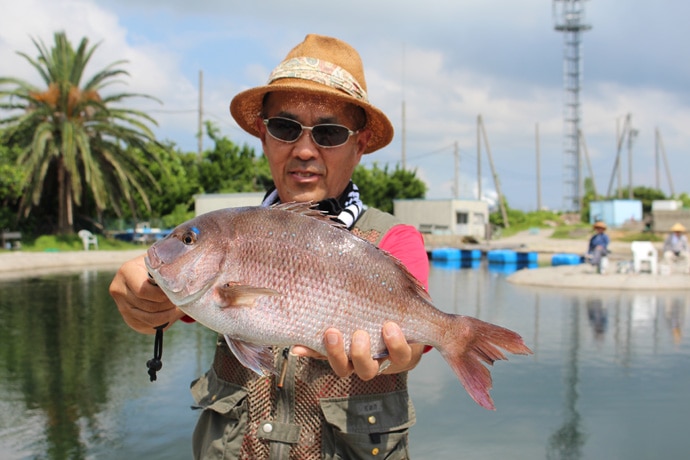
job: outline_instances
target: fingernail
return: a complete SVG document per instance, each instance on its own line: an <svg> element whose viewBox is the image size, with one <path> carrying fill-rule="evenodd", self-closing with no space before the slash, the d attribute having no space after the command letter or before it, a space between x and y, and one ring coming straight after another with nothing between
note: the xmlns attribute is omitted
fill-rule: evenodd
<svg viewBox="0 0 690 460"><path fill-rule="evenodd" d="M329 345L336 345L338 342L338 335L334 333L327 333L326 336L326 340Z"/></svg>
<svg viewBox="0 0 690 460"><path fill-rule="evenodd" d="M399 330L393 324L387 323L384 325L383 332L384 336L387 338L397 337L399 333Z"/></svg>
<svg viewBox="0 0 690 460"><path fill-rule="evenodd" d="M365 338L363 334L358 331L354 333L352 340L353 343L361 344L365 342Z"/></svg>

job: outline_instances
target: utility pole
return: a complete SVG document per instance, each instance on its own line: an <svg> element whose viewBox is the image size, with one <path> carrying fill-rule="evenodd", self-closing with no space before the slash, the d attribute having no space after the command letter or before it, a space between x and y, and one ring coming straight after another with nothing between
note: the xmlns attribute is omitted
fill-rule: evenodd
<svg viewBox="0 0 690 460"><path fill-rule="evenodd" d="M638 135L639 131L629 126L628 135L628 141L627 145L628 151L628 182L629 180L628 189L628 199L633 200L633 164L632 147L634 138Z"/></svg>
<svg viewBox="0 0 690 460"><path fill-rule="evenodd" d="M481 115L478 115L477 118L477 200L481 201L482 197L481 171L481 140L480 133L481 119Z"/></svg>
<svg viewBox="0 0 690 460"><path fill-rule="evenodd" d="M198 140L198 155L199 159L201 159L203 148L203 72L201 69L199 72L199 85L198 118L198 134L197 132Z"/></svg>
<svg viewBox="0 0 690 460"><path fill-rule="evenodd" d="M455 171L454 176L454 195L455 199L460 199L459 192L459 175L460 159L459 152L458 143L459 142L455 141L454 146Z"/></svg>
<svg viewBox="0 0 690 460"><path fill-rule="evenodd" d="M536 181L537 203L537 211L540 211L542 209L541 196L541 186L540 163L540 147L539 126L538 122L535 126L535 133L536 155Z"/></svg>
<svg viewBox="0 0 690 460"><path fill-rule="evenodd" d="M406 170L406 113L405 90L405 45L403 42L402 59L402 116L401 143L402 141L401 150L401 163L403 171Z"/></svg>
<svg viewBox="0 0 690 460"><path fill-rule="evenodd" d="M669 185L671 196L675 196L675 192L674 188L671 174L661 134L658 128L656 128L656 142L657 170L657 189L660 189L659 183L658 162L659 153L662 156L665 168L667 178Z"/></svg>
<svg viewBox="0 0 690 460"><path fill-rule="evenodd" d="M485 128L484 127L481 115L478 115L478 130L480 130L483 135L484 143L486 148L487 154L494 181L494 185L498 196L499 203L499 207L501 211L504 224L506 229L509 227L509 223L503 195L501 192L499 179L495 169Z"/></svg>

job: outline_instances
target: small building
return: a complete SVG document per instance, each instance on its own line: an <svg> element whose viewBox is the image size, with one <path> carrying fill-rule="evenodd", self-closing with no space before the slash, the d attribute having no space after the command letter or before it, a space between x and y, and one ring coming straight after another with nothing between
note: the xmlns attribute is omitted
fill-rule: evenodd
<svg viewBox="0 0 690 460"><path fill-rule="evenodd" d="M624 224L634 222L641 222L643 218L642 202L639 200L622 200L590 201L590 225L597 221L602 221L611 227L622 227Z"/></svg>
<svg viewBox="0 0 690 460"><path fill-rule="evenodd" d="M215 210L233 207L256 206L260 205L265 194L264 192L254 192L252 193L237 193L215 194L203 194L195 195L195 213L197 216Z"/></svg>
<svg viewBox="0 0 690 460"><path fill-rule="evenodd" d="M653 231L657 233L662 233L669 232L672 225L679 223L690 229L690 209L684 209L682 205L682 201L676 200L656 200L652 202L652 211Z"/></svg>
<svg viewBox="0 0 690 460"><path fill-rule="evenodd" d="M420 232L430 234L442 234L464 236L471 236L478 239L485 238L486 230L489 220L489 204L483 201L471 200L441 199L430 200L424 199L411 199L409 200L394 200L394 215L407 224L415 226Z"/></svg>

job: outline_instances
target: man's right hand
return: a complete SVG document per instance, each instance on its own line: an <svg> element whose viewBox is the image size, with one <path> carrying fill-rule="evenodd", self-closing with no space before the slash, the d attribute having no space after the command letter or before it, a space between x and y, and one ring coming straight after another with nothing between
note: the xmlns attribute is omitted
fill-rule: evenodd
<svg viewBox="0 0 690 460"><path fill-rule="evenodd" d="M125 322L133 329L141 333L150 334L155 334L155 327L168 323L168 327L177 320L184 316L184 313L171 303L161 289L150 282L144 260L144 255L124 263L116 274L110 286L109 291L115 302Z"/></svg>

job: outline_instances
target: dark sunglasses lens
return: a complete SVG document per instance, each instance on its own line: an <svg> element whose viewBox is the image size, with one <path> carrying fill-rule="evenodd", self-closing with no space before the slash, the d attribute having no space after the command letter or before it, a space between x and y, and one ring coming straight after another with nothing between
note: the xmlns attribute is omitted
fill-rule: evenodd
<svg viewBox="0 0 690 460"><path fill-rule="evenodd" d="M321 146L326 147L330 147L339 146L345 143L349 137L349 132L347 128L343 126L326 124L322 125L317 125L313 127L312 133L315 142Z"/></svg>
<svg viewBox="0 0 690 460"><path fill-rule="evenodd" d="M271 135L283 141L292 142L299 138L302 131L302 128L300 124L294 121L288 119L272 118L268 120L267 127Z"/></svg>

